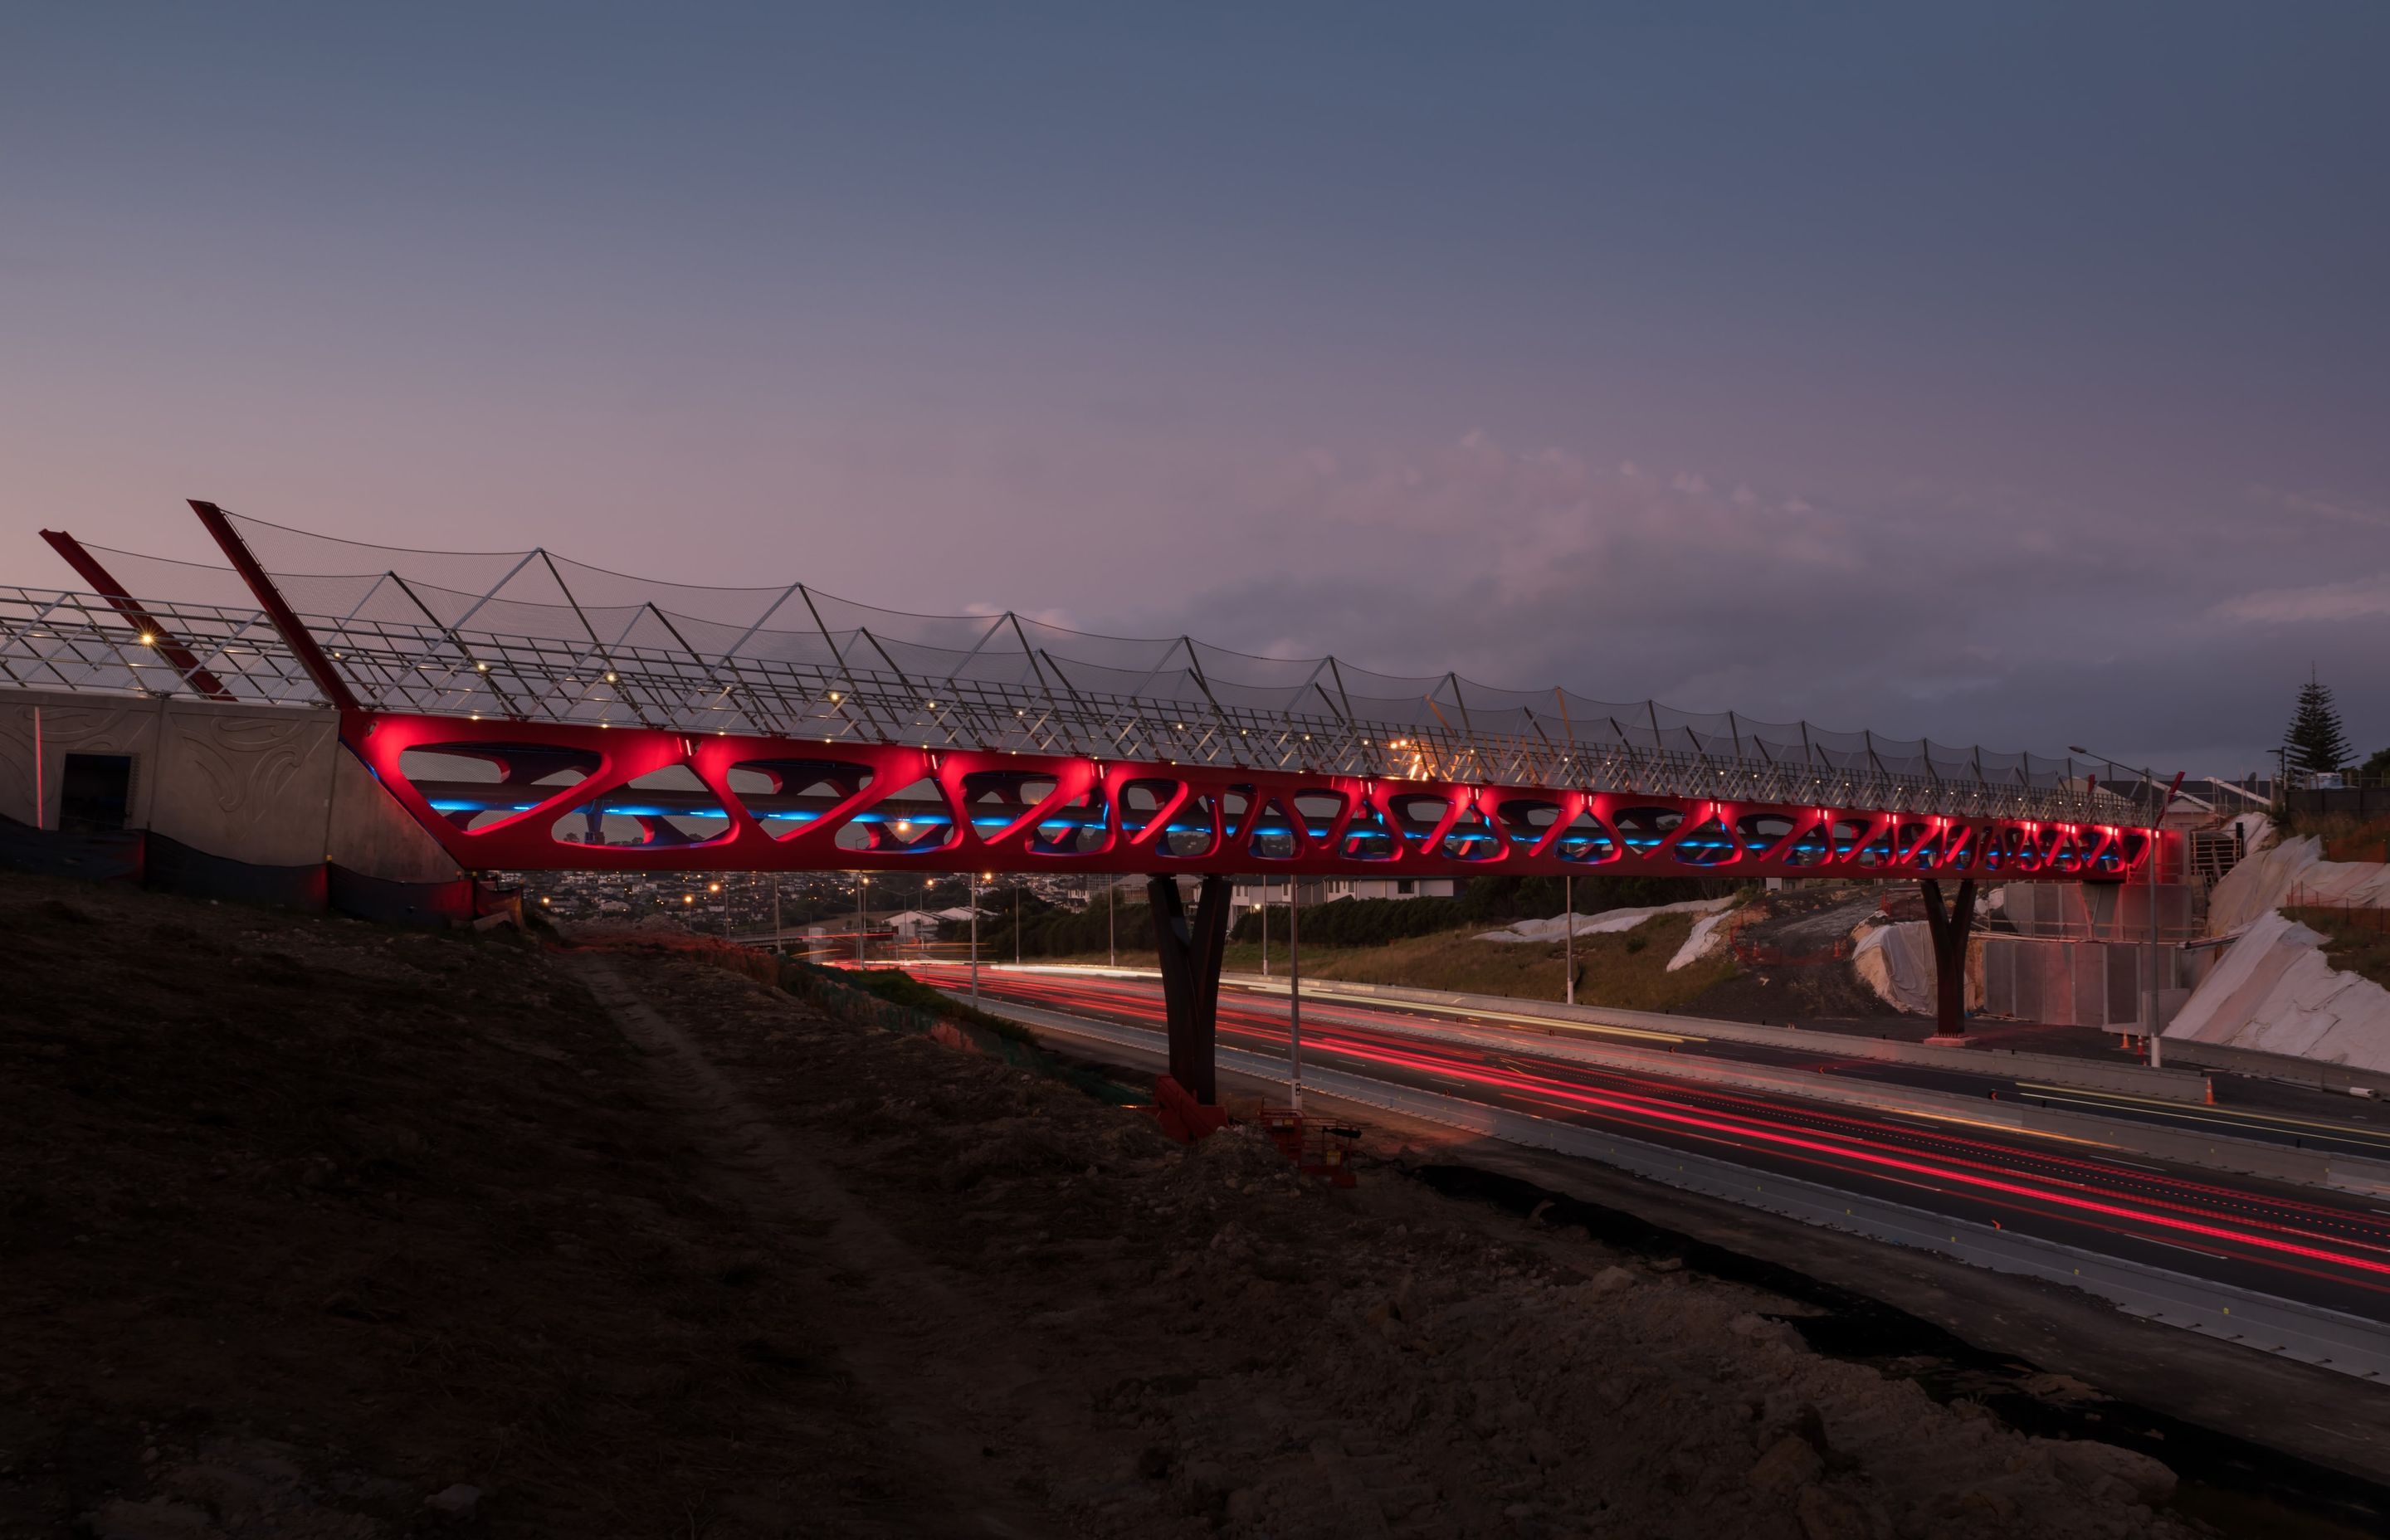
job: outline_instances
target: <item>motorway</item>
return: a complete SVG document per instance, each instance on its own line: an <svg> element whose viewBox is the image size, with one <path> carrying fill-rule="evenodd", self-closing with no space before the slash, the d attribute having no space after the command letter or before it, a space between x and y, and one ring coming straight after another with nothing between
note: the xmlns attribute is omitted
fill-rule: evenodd
<svg viewBox="0 0 2390 1540"><path fill-rule="evenodd" d="M2095 1144L1951 1118L1855 1108L1783 1094L1714 1086L1556 1056L1551 1028L1583 1028L1519 1012L1467 1011L1468 1043L1434 1033L1461 1024L1433 1007L1304 997L1304 1061L1580 1124L2090 1251L2390 1323L2390 1210L2359 1197L2118 1154ZM1151 978L983 968L979 989L990 1009L1010 1003L1153 1032L1158 1052L1163 1018L1159 982ZM1221 1046L1283 1059L1289 1046L1286 995L1224 984L1217 1017ZM2218 1118L2283 1121L2251 1110L2154 1104L2112 1109L2168 1122ZM1906 1083L1977 1091L2000 1080L1869 1062L1869 1071L1903 1071ZM2050 1103L2106 1114L2114 1097L2051 1086ZM962 968L925 963L911 969L943 989L965 988ZM1649 1048L1668 1034L1619 1027ZM1777 1055L1767 1046L1716 1044L1717 1047ZM2365 1132L2333 1125L2341 1135L2363 1142ZM1835 1057L1833 1073L1859 1068Z"/></svg>

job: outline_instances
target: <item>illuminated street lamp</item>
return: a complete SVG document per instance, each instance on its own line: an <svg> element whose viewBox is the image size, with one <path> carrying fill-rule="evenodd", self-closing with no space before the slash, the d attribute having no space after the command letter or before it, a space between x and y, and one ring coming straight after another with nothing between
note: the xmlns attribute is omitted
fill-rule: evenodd
<svg viewBox="0 0 2390 1540"><path fill-rule="evenodd" d="M1564 1004L1574 1007L1574 916L1573 894L1573 873L1566 873L1564 877L1565 946L1564 955Z"/></svg>
<svg viewBox="0 0 2390 1540"><path fill-rule="evenodd" d="M980 885L983 878L993 875L976 873L971 875L970 895L970 995L975 1006L979 1000L979 976L978 925Z"/></svg>
<svg viewBox="0 0 2390 1540"><path fill-rule="evenodd" d="M1268 946L1267 906L1270 891L1270 879L1266 872L1260 879L1260 895L1256 906L1259 913L1261 954L1260 965L1261 976L1266 979L1269 977L1269 953Z"/></svg>
<svg viewBox="0 0 2390 1540"><path fill-rule="evenodd" d="M857 909L856 961L859 969L864 966L866 956L865 920L865 902L868 875L858 873L856 879Z"/></svg>
<svg viewBox="0 0 2390 1540"><path fill-rule="evenodd" d="M1289 873L1289 1036L1291 1110L1299 1115L1302 1111L1303 1072L1300 996L1301 983L1299 948L1299 899L1293 875Z"/></svg>

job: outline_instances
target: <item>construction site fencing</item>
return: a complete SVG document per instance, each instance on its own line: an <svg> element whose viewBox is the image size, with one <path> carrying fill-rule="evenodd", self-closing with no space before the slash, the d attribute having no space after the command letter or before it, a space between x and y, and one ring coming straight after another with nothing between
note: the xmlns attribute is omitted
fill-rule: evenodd
<svg viewBox="0 0 2390 1540"><path fill-rule="evenodd" d="M2327 895L2294 887L2284 898L2280 907L2299 920L2313 919L2344 930L2390 935L2390 908L2347 905L2340 894Z"/></svg>

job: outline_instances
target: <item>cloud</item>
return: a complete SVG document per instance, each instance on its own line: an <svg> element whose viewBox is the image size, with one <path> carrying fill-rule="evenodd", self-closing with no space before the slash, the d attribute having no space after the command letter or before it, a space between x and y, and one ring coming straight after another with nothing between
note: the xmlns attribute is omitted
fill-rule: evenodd
<svg viewBox="0 0 2390 1540"><path fill-rule="evenodd" d="M2246 622L2271 623L2340 622L2390 615L2390 571L2366 578L2317 585L2260 590L2230 597L2215 606L2213 612L2220 618Z"/></svg>
<svg viewBox="0 0 2390 1540"><path fill-rule="evenodd" d="M1558 684L1597 699L1677 706L2007 750L2092 741L2104 752L2154 758L2242 736L2249 746L2215 769L2246 770L2272 738L2314 640L2255 637L2241 621L2310 618L2345 623L2332 645L2363 648L2390 615L2390 577L2307 589L2301 581L2336 562L2371 571L2390 549L2361 521L2295 540L2231 505L2088 504L2028 485L1905 483L1882 492L1776 486L1747 471L1594 456L1563 446L1518 447L1484 430L1411 449L1317 448L1271 460L1240 480L1239 509L1207 525L1202 549L1229 560L1189 558L1118 626L1149 634L1185 631L1228 647L1308 656L1332 651L1349 666L1425 677L1449 670L1497 687L1538 691ZM2341 683L2352 733L2390 730L2390 685L2365 675Z"/></svg>
<svg viewBox="0 0 2390 1540"><path fill-rule="evenodd" d="M2261 485L2254 485L2247 489L2252 497L2283 510L2333 521L2376 528L2390 529L2390 511L2365 506L2352 499L2315 496Z"/></svg>
<svg viewBox="0 0 2390 1540"><path fill-rule="evenodd" d="M1856 508L1689 468L1655 475L1628 461L1612 472L1564 448L1513 450L1481 430L1414 454L1307 453L1254 483L1265 494L1253 517L1276 561L1196 592L1173 611L1174 627L1220 638L1264 634L1389 673L1433 674L1449 668L1492 685L1533 690L1557 684L1629 701L1651 690L1682 706L1788 716L1882 668L1888 635L1910 660L1934 659L1901 693L1936 695L1984 688L1987 659L2000 656L1952 597L1966 576L1947 559L1941 528L1906 507ZM2045 593L2089 592L2114 562L2083 549L2043 580Z"/></svg>

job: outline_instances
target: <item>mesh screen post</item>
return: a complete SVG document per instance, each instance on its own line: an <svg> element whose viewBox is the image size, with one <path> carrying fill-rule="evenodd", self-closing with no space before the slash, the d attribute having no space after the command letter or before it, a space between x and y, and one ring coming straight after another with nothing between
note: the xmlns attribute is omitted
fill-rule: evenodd
<svg viewBox="0 0 2390 1540"><path fill-rule="evenodd" d="M361 705L230 523L224 511L214 503L191 499L191 507L266 611L279 635L331 705L344 712L358 712Z"/></svg>
<svg viewBox="0 0 2390 1540"><path fill-rule="evenodd" d="M184 643L138 601L134 598L97 558L68 532L44 530L41 536L101 596L140 633L145 645L153 646L201 696L228 702L236 698L212 674L202 666Z"/></svg>

